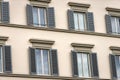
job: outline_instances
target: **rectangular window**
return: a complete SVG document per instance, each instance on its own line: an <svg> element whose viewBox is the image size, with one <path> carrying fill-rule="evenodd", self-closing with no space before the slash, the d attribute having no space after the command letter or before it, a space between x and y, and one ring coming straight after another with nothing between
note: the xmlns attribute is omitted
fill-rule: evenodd
<svg viewBox="0 0 120 80"><path fill-rule="evenodd" d="M111 21L112 29L112 33L117 34L115 33L119 34L120 32L120 18L118 17L111 17Z"/></svg>
<svg viewBox="0 0 120 80"><path fill-rule="evenodd" d="M2 56L2 47L0 45L0 73L3 72L3 66L2 63L3 65Z"/></svg>
<svg viewBox="0 0 120 80"><path fill-rule="evenodd" d="M35 49L35 54L36 68L36 73L42 75L46 75L50 74L50 68L49 55L49 50L41 49Z"/></svg>
<svg viewBox="0 0 120 80"><path fill-rule="evenodd" d="M85 53L77 53L77 59L78 69L78 73L79 77L90 77L91 73L90 68L90 63L89 54Z"/></svg>
<svg viewBox="0 0 120 80"><path fill-rule="evenodd" d="M118 56L115 56L116 65L117 77L120 78L120 56L116 55Z"/></svg>
<svg viewBox="0 0 120 80"><path fill-rule="evenodd" d="M33 24L34 26L45 27L47 26L46 15L46 8L40 7L33 7Z"/></svg>
<svg viewBox="0 0 120 80"><path fill-rule="evenodd" d="M86 18L85 13L75 12L74 13L73 17L74 15L74 22L75 30L85 31L86 29Z"/></svg>

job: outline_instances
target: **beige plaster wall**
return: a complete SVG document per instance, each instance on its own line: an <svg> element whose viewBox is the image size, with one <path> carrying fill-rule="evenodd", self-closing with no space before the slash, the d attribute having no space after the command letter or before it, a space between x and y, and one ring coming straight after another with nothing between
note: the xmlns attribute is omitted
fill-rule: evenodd
<svg viewBox="0 0 120 80"><path fill-rule="evenodd" d="M71 66L70 51L74 49L69 45L74 42L78 43L93 44L96 46L92 49L93 52L97 52L98 56L98 64L99 68L100 78L103 78L110 79L110 71L109 58L109 53L111 53L110 49L109 51L109 46L119 46L120 48L120 40L119 38L115 38L98 36L91 35L77 34L68 33L58 32L47 31L37 30L26 29L16 28L4 27L0 26L0 36L8 36L9 38L7 42L5 43L8 45L12 45L12 59L13 73L16 74L29 74L29 68L28 49L31 45L32 46L30 42L29 44L29 39L33 38L49 40L54 40L55 42L55 44L53 46L54 49L58 49L58 54L59 68L60 76L72 76ZM87 10L94 13L95 27L95 31L98 32L105 33L106 31L105 26L104 15L108 13L107 12L105 9L107 7L119 8L120 2L119 0L52 0L52 2L48 5L55 8L56 28L67 29L67 10L71 8L66 4L69 2L76 2L80 3L91 4L91 7ZM26 4L30 4L28 0L9 0L10 2L10 23L15 24L27 25L26 24ZM15 79L9 78L11 80L19 80L19 79ZM0 79L5 80L7 80L4 78L0 78ZM21 80L26 80L28 79L20 79ZM28 80L32 80L33 79L29 79Z"/></svg>

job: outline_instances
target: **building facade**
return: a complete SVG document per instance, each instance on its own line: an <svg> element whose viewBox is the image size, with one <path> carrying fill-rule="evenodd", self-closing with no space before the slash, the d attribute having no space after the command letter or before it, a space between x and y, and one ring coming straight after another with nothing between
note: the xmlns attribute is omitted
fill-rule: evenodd
<svg viewBox="0 0 120 80"><path fill-rule="evenodd" d="M120 39L120 0L97 0L99 1L93 0L0 0L0 80L58 80L120 80L120 43L119 45Z"/></svg>

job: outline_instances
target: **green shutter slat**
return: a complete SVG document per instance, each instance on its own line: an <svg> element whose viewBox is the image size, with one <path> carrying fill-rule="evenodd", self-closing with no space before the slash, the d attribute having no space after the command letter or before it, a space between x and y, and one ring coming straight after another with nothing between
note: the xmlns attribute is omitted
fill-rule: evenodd
<svg viewBox="0 0 120 80"><path fill-rule="evenodd" d="M1 2L1 22L4 23L9 23L9 2Z"/></svg>
<svg viewBox="0 0 120 80"><path fill-rule="evenodd" d="M3 69L5 73L11 73L12 72L12 68L11 55L11 46L3 46L3 51L4 53L3 54L4 58L3 56L4 61L3 59L4 63L4 68Z"/></svg>
<svg viewBox="0 0 120 80"><path fill-rule="evenodd" d="M91 65L92 77L99 77L98 64L97 58L97 54L96 53L92 53L91 55L90 53L90 60L91 58L90 62L91 60Z"/></svg>
<svg viewBox="0 0 120 80"><path fill-rule="evenodd" d="M112 29L111 20L111 16L109 15L105 15L106 27L107 34L108 33L112 33Z"/></svg>
<svg viewBox="0 0 120 80"><path fill-rule="evenodd" d="M78 76L78 68L77 57L77 53L74 51L70 52L72 53L72 69L73 75L74 77Z"/></svg>
<svg viewBox="0 0 120 80"><path fill-rule="evenodd" d="M33 25L33 7L32 6L27 4L26 10L27 18L27 25Z"/></svg>
<svg viewBox="0 0 120 80"><path fill-rule="evenodd" d="M68 20L68 24L69 30L74 30L74 15L73 17L74 12L72 10L68 10L67 12Z"/></svg>
<svg viewBox="0 0 120 80"><path fill-rule="evenodd" d="M29 60L30 64L30 73L32 74L36 74L36 67L35 54L35 49L33 48L29 48L30 52L29 57L30 55L30 62Z"/></svg>
<svg viewBox="0 0 120 80"><path fill-rule="evenodd" d="M49 7L48 9L47 7L47 24L49 28L55 28L55 15L54 8L53 7Z"/></svg>
<svg viewBox="0 0 120 80"><path fill-rule="evenodd" d="M58 68L58 64L57 51L56 49L52 49L51 51L50 49L50 55L51 67L51 74L55 76L58 76L59 74Z"/></svg>
<svg viewBox="0 0 120 80"><path fill-rule="evenodd" d="M117 77L116 65L114 64L116 64L115 59L115 55L110 54L109 56L110 60L111 73L113 79L116 79Z"/></svg>
<svg viewBox="0 0 120 80"><path fill-rule="evenodd" d="M87 30L90 31L94 32L95 31L94 28L94 17L92 12L88 12L86 13L87 23Z"/></svg>

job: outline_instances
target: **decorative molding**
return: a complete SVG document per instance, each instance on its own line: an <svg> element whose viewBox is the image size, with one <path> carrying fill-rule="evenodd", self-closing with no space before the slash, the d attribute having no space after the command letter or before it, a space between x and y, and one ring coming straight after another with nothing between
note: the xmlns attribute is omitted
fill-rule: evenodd
<svg viewBox="0 0 120 80"><path fill-rule="evenodd" d="M84 31L78 31L72 30L62 29L54 28L50 28L46 27L48 28L41 27L37 27L24 25L12 24L8 24L0 23L0 27L7 27L11 28L9 27L14 28L18 28L29 29L40 30L47 31L60 32L68 33L77 34L89 35L94 36L108 37L115 38L120 38L120 35L111 34L103 33L94 32Z"/></svg>
<svg viewBox="0 0 120 80"><path fill-rule="evenodd" d="M50 3L52 1L50 0L28 0L31 1L42 2L46 3Z"/></svg>
<svg viewBox="0 0 120 80"><path fill-rule="evenodd" d="M109 11L116 12L120 12L120 9L116 8L114 8L106 7L106 10Z"/></svg>
<svg viewBox="0 0 120 80"><path fill-rule="evenodd" d="M46 40L33 39L28 40L32 43L45 44L53 45L55 42L56 41Z"/></svg>
<svg viewBox="0 0 120 80"><path fill-rule="evenodd" d="M48 7L48 3L40 2L31 1L30 3L32 6L41 7L46 7L44 8Z"/></svg>
<svg viewBox="0 0 120 80"><path fill-rule="evenodd" d="M8 39L8 37L6 37L0 36L0 41L7 41Z"/></svg>
<svg viewBox="0 0 120 80"><path fill-rule="evenodd" d="M87 80L85 79L90 80L111 80L109 79L105 79L101 78L97 79L99 78L87 78L73 77L59 76L46 76L36 75L22 74L9 74L5 73L7 74L3 73L0 73L0 77L11 77L24 78L28 78L41 79L54 79L59 80L57 79L64 80Z"/></svg>
<svg viewBox="0 0 120 80"><path fill-rule="evenodd" d="M68 5L71 6L80 7L89 8L90 6L90 4L77 3L73 2L69 2Z"/></svg>
<svg viewBox="0 0 120 80"><path fill-rule="evenodd" d="M120 51L120 47L112 46L108 47L112 50L116 51Z"/></svg>
<svg viewBox="0 0 120 80"><path fill-rule="evenodd" d="M87 48L93 48L95 46L91 44L84 44L76 43L72 43L70 44L74 47L78 47Z"/></svg>

